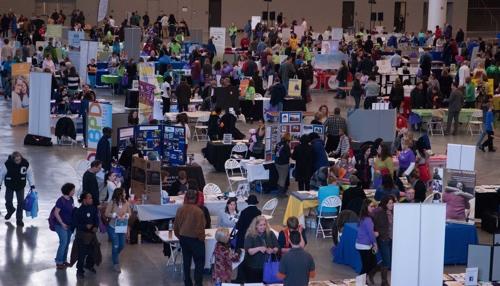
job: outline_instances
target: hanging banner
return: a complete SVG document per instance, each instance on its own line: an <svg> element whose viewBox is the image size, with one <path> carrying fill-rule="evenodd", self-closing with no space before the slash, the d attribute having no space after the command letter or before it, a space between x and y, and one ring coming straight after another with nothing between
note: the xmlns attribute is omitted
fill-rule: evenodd
<svg viewBox="0 0 500 286"><path fill-rule="evenodd" d="M343 28L333 28L331 34L332 40L334 40L341 41L343 37Z"/></svg>
<svg viewBox="0 0 500 286"><path fill-rule="evenodd" d="M14 126L22 124L28 123L29 106L30 102L29 100L30 90L29 78L30 76L30 64L26 63L18 63L12 65L11 77L12 79L12 103L11 124Z"/></svg>
<svg viewBox="0 0 500 286"><path fill-rule="evenodd" d="M252 30L254 30L257 24L261 22L261 16L252 16L251 19L251 24Z"/></svg>
<svg viewBox="0 0 500 286"><path fill-rule="evenodd" d="M90 102L89 105L87 117L87 131L86 129L87 137L86 135L88 150L88 159L94 155L97 148L97 145L102 136L102 128L107 127L112 128L112 106L110 103Z"/></svg>
<svg viewBox="0 0 500 286"><path fill-rule="evenodd" d="M333 54L333 53L338 51L339 47L339 43L340 42L331 40L325 41L327 40L323 40L321 44L321 54Z"/></svg>
<svg viewBox="0 0 500 286"><path fill-rule="evenodd" d="M181 126L164 126L164 130L163 134L164 138L163 143L163 155L169 166L177 166L186 164L186 151L185 132L185 128Z"/></svg>
<svg viewBox="0 0 500 286"><path fill-rule="evenodd" d="M105 16L106 18L108 7L108 0L100 0L99 3L98 11L98 15L97 20L98 22L104 20Z"/></svg>
<svg viewBox="0 0 500 286"><path fill-rule="evenodd" d="M291 35L291 29L289 28L282 28L282 40L284 41L288 41L290 39Z"/></svg>
<svg viewBox="0 0 500 286"><path fill-rule="evenodd" d="M294 34L296 34L298 40L300 41L302 37L303 37L305 32L305 28L301 25L295 25L293 28Z"/></svg>
<svg viewBox="0 0 500 286"><path fill-rule="evenodd" d="M157 93L159 93L159 88L157 80L155 76L155 68L153 62L147 62L145 63L140 63L138 68L139 74L139 121L141 124L145 123L149 123L150 120L153 119L153 110L155 95Z"/></svg>
<svg viewBox="0 0 500 286"><path fill-rule="evenodd" d="M80 48L80 42L85 39L85 33L82 31L68 31L68 42L69 48L75 50L79 50Z"/></svg>
<svg viewBox="0 0 500 286"><path fill-rule="evenodd" d="M56 25L48 24L47 27L46 31L45 36L46 39L53 38L61 38L62 36L62 25Z"/></svg>
<svg viewBox="0 0 500 286"><path fill-rule="evenodd" d="M51 88L51 79L52 75L49 73L33 72L29 74L29 104L32 108L29 109L29 121L28 134L47 137L51 137L50 124L50 110Z"/></svg>
<svg viewBox="0 0 500 286"><path fill-rule="evenodd" d="M289 96L296 97L300 97L301 95L301 87L302 81L299 79L289 79L288 94Z"/></svg>

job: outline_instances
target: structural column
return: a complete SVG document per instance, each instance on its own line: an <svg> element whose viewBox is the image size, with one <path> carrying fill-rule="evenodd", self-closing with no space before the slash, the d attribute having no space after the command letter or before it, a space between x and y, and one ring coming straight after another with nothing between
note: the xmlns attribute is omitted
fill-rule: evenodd
<svg viewBox="0 0 500 286"><path fill-rule="evenodd" d="M433 31L434 31L436 26L440 26L442 30L443 29L446 22L447 8L447 0L429 0L428 11L428 22L427 29Z"/></svg>

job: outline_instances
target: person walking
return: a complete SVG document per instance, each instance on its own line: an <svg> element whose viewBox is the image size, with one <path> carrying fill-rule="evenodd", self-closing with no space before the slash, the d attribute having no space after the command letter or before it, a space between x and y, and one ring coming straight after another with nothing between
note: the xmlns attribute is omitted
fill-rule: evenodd
<svg viewBox="0 0 500 286"><path fill-rule="evenodd" d="M464 86L457 86L456 81L454 84L455 88L451 93L448 102L448 110L447 129L446 133L449 134L456 135L458 128L460 111L461 111L464 101ZM453 132L451 134L451 126L453 120L454 124Z"/></svg>
<svg viewBox="0 0 500 286"><path fill-rule="evenodd" d="M391 196L385 196L381 201L378 208L374 212L374 218L373 218L375 230L378 232L377 242L382 258L381 270L382 282L381 286L389 286L388 279L388 270L390 269L392 260L392 249L393 227L393 215L394 203L397 201L395 197Z"/></svg>
<svg viewBox="0 0 500 286"><path fill-rule="evenodd" d="M195 286L202 286L203 270L205 259L205 217L202 209L196 205L197 199L197 194L195 190L188 190L185 196L185 203L177 211L174 222L174 232L180 243L182 250L183 261L184 281L184 286L192 286L193 284L190 274L191 270L191 261L194 260L195 267L194 274Z"/></svg>
<svg viewBox="0 0 500 286"><path fill-rule="evenodd" d="M4 219L9 220L16 211L16 222L17 226L22 227L24 226L23 219L24 195L24 191L27 181L32 191L35 189L33 172L28 161L22 156L20 152L14 151L8 158L4 164L0 168L0 189L2 182L5 182L6 190L5 197L7 213ZM13 205L13 199L14 193L16 194L17 206L17 213L15 208Z"/></svg>
<svg viewBox="0 0 500 286"><path fill-rule="evenodd" d="M358 231L356 241L356 248L360 254L362 263L362 267L361 274L367 274L370 283L374 286L374 276L378 270L377 262L375 254L378 250L375 231L374 230L374 224L371 216L376 207L376 203L373 201L368 199L363 202L360 213L360 218Z"/></svg>
<svg viewBox="0 0 500 286"><path fill-rule="evenodd" d="M119 273L121 272L119 261L119 253L123 250L125 243L125 236L127 232L127 228L128 220L131 214L130 206L126 198L124 189L120 188L116 188L112 196L111 203L108 204L105 211L105 217L110 220L108 225L109 231L111 235L112 245L112 260L114 272L115 271Z"/></svg>
<svg viewBox="0 0 500 286"><path fill-rule="evenodd" d="M288 176L289 170L290 154L291 156L290 148L289 143L290 145L290 133L285 133L282 137L281 141L277 145L275 151L276 157L275 162L275 166L277 170L278 174L278 178L279 196L286 196L286 184Z"/></svg>
<svg viewBox="0 0 500 286"><path fill-rule="evenodd" d="M74 208L74 202L73 198L75 191L75 185L71 183L65 183L61 188L62 195L56 202L54 209L54 216L56 220L55 230L59 238L59 246L56 255L55 260L57 269L64 269L70 265L66 260L69 246L71 239L73 231L73 221L72 216Z"/></svg>
<svg viewBox="0 0 500 286"><path fill-rule="evenodd" d="M185 77L183 77L180 83L177 87L175 93L176 98L177 96L178 112L180 113L189 111L188 110L188 106L190 102L191 93L191 89Z"/></svg>
<svg viewBox="0 0 500 286"><path fill-rule="evenodd" d="M98 160L94 160L91 164L89 169L84 173L82 180L82 193L88 193L92 195L93 203L96 207L100 204L99 197L99 188L97 180L96 174L101 171L102 167L102 163Z"/></svg>
<svg viewBox="0 0 500 286"><path fill-rule="evenodd" d="M495 152L496 150L497 149L493 147L494 124L494 117L492 104L490 101L488 104L488 111L486 112L486 116L484 120L484 128L488 136L487 140L484 142L482 144L479 148L481 151L485 152L485 147L488 147L488 151L491 152Z"/></svg>
<svg viewBox="0 0 500 286"><path fill-rule="evenodd" d="M278 278L279 277L284 280L284 286L300 286L309 284L309 279L315 277L315 264L312 255L305 251L301 245L302 239L299 231L291 231L289 235L289 240L292 248L282 256L279 266Z"/></svg>
<svg viewBox="0 0 500 286"><path fill-rule="evenodd" d="M340 134L340 129L347 130L347 123L345 118L340 115L341 111L337 106L334 110L333 116L328 117L324 123L325 128L325 132L327 135L327 141L325 145L325 149L327 153L329 153L337 149L340 139L341 135Z"/></svg>
<svg viewBox="0 0 500 286"><path fill-rule="evenodd" d="M84 267L92 273L96 273L94 266L97 258L94 254L95 247L99 247L96 234L99 224L98 211L93 201L93 195L89 193L83 192L80 197L79 201L82 205L73 212L73 222L76 229L76 233L74 242L77 246L78 251L77 270L77 278L84 278ZM73 252L71 256L73 257Z"/></svg>

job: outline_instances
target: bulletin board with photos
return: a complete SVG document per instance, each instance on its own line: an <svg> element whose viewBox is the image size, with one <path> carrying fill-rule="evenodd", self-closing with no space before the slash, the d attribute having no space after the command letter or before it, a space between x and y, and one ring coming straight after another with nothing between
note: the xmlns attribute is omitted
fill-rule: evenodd
<svg viewBox="0 0 500 286"><path fill-rule="evenodd" d="M169 165L174 166L183 165L185 164L186 152L185 128L181 126L164 126L163 135L163 158Z"/></svg>

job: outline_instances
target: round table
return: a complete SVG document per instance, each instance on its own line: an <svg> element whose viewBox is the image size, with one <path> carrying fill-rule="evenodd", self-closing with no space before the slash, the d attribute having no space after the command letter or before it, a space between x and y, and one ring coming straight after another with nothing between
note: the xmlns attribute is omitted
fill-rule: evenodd
<svg viewBox="0 0 500 286"><path fill-rule="evenodd" d="M120 82L121 78L121 77L117 75L112 75L108 74L106 75L102 75L101 78L101 82L105 84L111 85L112 87L112 95L114 95L114 88L116 84Z"/></svg>

